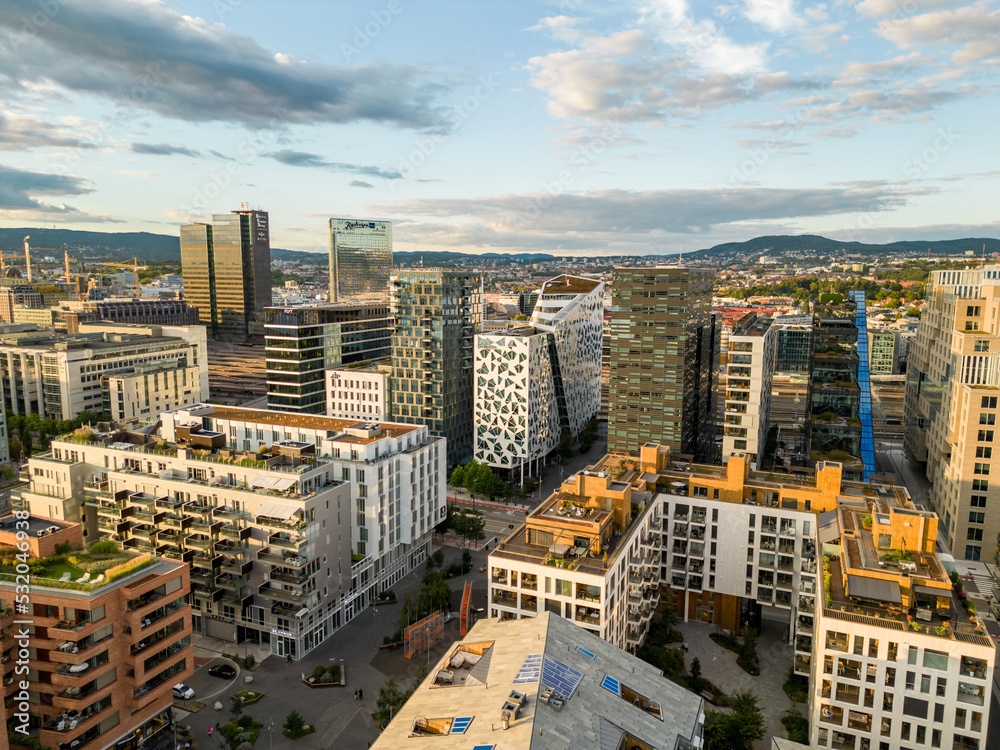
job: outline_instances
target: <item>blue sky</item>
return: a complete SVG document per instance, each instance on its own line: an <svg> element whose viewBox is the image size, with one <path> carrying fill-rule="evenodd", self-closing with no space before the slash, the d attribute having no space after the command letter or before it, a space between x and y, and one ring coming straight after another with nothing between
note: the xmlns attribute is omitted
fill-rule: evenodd
<svg viewBox="0 0 1000 750"><path fill-rule="evenodd" d="M993 200L1000 182L996 140L1000 59L1000 4L927 0L742 1L718 4L664 0L606 3L572 0L545 2L258 0L157 1L5 0L0 27L0 218L2 226L52 226L113 231L140 230L176 234L178 225L250 203L270 211L273 246L324 251L327 217L390 218L397 249L606 254L674 253L764 234L811 233L870 242L1000 235Z"/></svg>

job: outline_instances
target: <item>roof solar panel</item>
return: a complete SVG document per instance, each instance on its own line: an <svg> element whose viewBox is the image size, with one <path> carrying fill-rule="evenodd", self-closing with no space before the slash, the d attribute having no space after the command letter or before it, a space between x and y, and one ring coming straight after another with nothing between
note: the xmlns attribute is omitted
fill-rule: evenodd
<svg viewBox="0 0 1000 750"><path fill-rule="evenodd" d="M576 646L576 650L591 659L596 659L595 654L587 650L580 646Z"/></svg>
<svg viewBox="0 0 1000 750"><path fill-rule="evenodd" d="M570 698L582 679L582 673L545 654L543 661L541 679L542 685L553 688L558 693L568 699Z"/></svg>
<svg viewBox="0 0 1000 750"><path fill-rule="evenodd" d="M524 684L537 682L541 675L541 671L543 656L542 654L529 654L524 661L511 684Z"/></svg>
<svg viewBox="0 0 1000 750"><path fill-rule="evenodd" d="M608 690L616 695L620 695L620 686L619 681L609 675L606 675L601 682L601 686Z"/></svg>
<svg viewBox="0 0 1000 750"><path fill-rule="evenodd" d="M474 717L458 717L453 719L450 731L451 734L460 734L466 731L473 720Z"/></svg>

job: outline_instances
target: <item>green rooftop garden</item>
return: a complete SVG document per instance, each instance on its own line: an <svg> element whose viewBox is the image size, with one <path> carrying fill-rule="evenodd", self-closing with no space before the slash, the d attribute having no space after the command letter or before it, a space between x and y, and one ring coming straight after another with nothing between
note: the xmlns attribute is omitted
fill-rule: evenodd
<svg viewBox="0 0 1000 750"><path fill-rule="evenodd" d="M152 558L147 555L121 551L114 542L104 541L93 544L89 550L72 550L62 549L56 554L43 558L19 558L20 551L14 547L0 547L0 579L15 581L18 575L26 574L23 566L27 564L27 573L34 585L85 591L91 591L106 585L123 576L139 570L152 562Z"/></svg>

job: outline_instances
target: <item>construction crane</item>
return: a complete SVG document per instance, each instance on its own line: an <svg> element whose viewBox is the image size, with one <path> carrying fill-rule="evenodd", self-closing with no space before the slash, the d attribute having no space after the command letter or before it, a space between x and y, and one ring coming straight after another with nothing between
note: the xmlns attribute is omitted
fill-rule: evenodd
<svg viewBox="0 0 1000 750"><path fill-rule="evenodd" d="M139 266L137 262L137 257L134 257L134 261L133 264L118 263L108 262L102 263L102 266L132 269L134 271L135 293L135 298L137 299L141 298L140 285L139 281L138 270L143 270L147 269L147 266Z"/></svg>

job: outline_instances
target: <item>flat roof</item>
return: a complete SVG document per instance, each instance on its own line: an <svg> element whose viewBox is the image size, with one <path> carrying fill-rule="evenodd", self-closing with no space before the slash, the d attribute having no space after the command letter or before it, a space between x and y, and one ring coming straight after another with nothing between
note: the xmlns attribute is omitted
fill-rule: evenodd
<svg viewBox="0 0 1000 750"><path fill-rule="evenodd" d="M312 414L299 414L214 405L207 405L214 409L213 413L204 415L222 419L228 419L275 426L343 432L349 428L362 424L359 420L341 419ZM356 438L356 442L369 443L384 437L399 437L419 429L423 425L410 425L395 423L377 423L381 429L380 434L371 438Z"/></svg>
<svg viewBox="0 0 1000 750"><path fill-rule="evenodd" d="M592 291L602 284L601 280L563 274L543 283L540 290L541 294L586 293Z"/></svg>
<svg viewBox="0 0 1000 750"><path fill-rule="evenodd" d="M663 677L661 671L559 616L544 611L536 617L517 620L481 620L439 660L393 720L372 746L378 750L425 750L430 744L437 750L471 750L477 747L494 747L498 750L538 748L533 738L543 735L545 750L580 750L618 747L625 732L654 748L690 748L697 735L704 708L702 698ZM462 643L488 650L474 669L479 674L458 684L435 684L439 671L447 669ZM447 733L414 736L412 729L419 719L438 720ZM511 718L507 730L501 728L501 712L510 701ZM562 697L563 701L542 699L549 689Z"/></svg>

